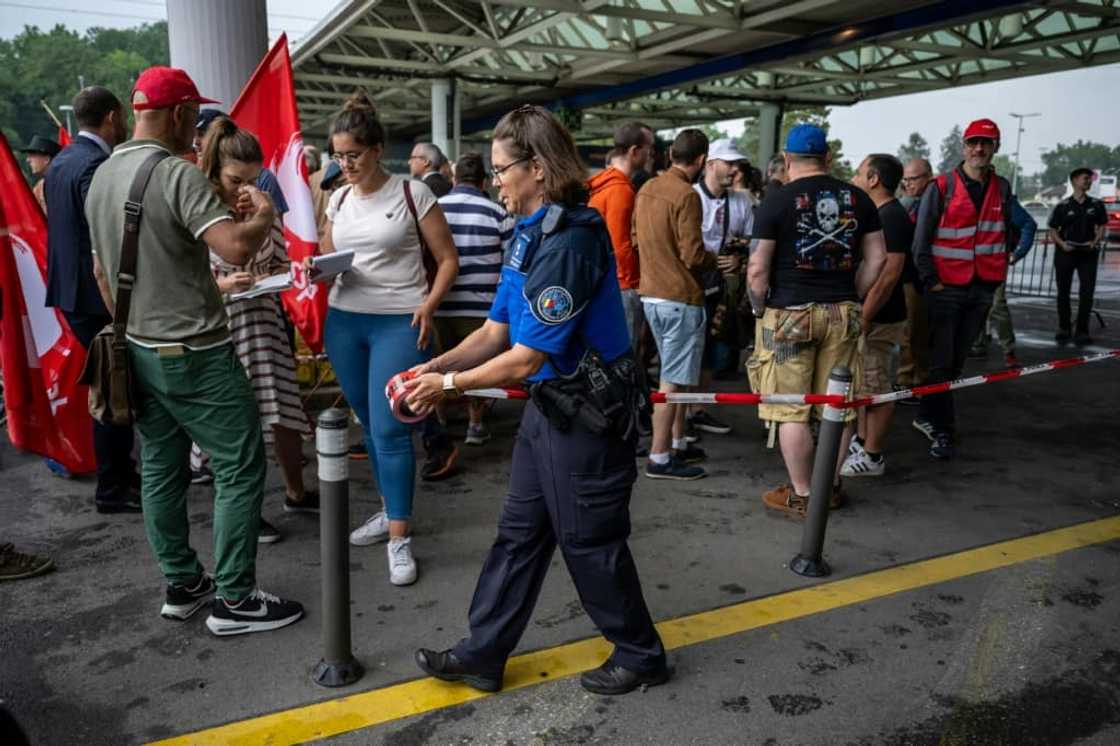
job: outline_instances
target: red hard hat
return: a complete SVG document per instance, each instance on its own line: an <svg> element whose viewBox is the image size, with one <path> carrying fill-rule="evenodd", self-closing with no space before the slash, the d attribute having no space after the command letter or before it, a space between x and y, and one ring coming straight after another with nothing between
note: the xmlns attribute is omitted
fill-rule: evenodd
<svg viewBox="0 0 1120 746"><path fill-rule="evenodd" d="M976 120L970 123L964 132L963 137L964 141L974 138L984 138L992 140L998 144L1001 138L1000 131L997 124L993 121L985 118Z"/></svg>

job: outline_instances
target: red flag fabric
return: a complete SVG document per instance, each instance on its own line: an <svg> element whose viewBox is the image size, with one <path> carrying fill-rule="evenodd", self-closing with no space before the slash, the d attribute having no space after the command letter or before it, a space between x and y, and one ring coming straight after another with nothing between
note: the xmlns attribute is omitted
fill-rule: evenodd
<svg viewBox="0 0 1120 746"><path fill-rule="evenodd" d="M0 354L9 437L15 446L59 461L73 473L86 473L96 470L87 388L77 383L85 361L85 351L58 310L46 306L47 229L43 214L22 174L6 138L0 132L0 315Z"/></svg>
<svg viewBox="0 0 1120 746"><path fill-rule="evenodd" d="M282 34L251 77L230 112L230 116L241 127L251 131L259 138L264 156L264 165L275 173L289 207L284 219L284 233L293 267L294 287L282 294L283 303L294 324L309 347L316 352L322 351L322 332L327 310L327 287L308 282L300 264L304 258L317 253L318 235L307 171L286 34Z"/></svg>
<svg viewBox="0 0 1120 746"><path fill-rule="evenodd" d="M72 138L66 127L59 125L58 131L57 140L61 147L64 148L71 144Z"/></svg>

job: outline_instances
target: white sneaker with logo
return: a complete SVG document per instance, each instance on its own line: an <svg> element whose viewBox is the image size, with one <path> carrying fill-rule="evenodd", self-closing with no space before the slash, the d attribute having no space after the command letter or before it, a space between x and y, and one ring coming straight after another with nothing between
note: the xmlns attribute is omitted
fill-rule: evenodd
<svg viewBox="0 0 1120 746"><path fill-rule="evenodd" d="M389 534L389 521L385 511L380 511L369 518L359 527L350 533L349 542L355 546L366 546L386 540Z"/></svg>
<svg viewBox="0 0 1120 746"><path fill-rule="evenodd" d="M395 537L390 540L387 548L389 568L389 575L390 583L397 586L406 586L415 583L417 579L417 566L411 551L411 537Z"/></svg>
<svg viewBox="0 0 1120 746"><path fill-rule="evenodd" d="M885 460L882 456L877 460L872 459L865 449L861 448L858 452L850 453L845 460L841 468L841 476L853 477L882 476L885 471Z"/></svg>

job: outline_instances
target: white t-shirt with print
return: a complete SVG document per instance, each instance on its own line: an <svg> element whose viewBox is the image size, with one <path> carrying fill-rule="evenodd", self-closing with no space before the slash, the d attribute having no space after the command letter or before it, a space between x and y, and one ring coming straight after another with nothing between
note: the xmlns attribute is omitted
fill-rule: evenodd
<svg viewBox="0 0 1120 746"><path fill-rule="evenodd" d="M326 212L332 226L332 239L336 251L353 250L355 254L352 269L336 277L329 298L330 306L344 311L377 314L411 314L425 301L428 289L416 222L408 208L404 193L405 177L391 174L388 181L374 194L360 195L351 187L343 187L332 194ZM410 187L419 220L436 204L436 198L426 184L411 180Z"/></svg>
<svg viewBox="0 0 1120 746"><path fill-rule="evenodd" d="M700 197L703 209L702 222L702 237L706 250L712 253L718 253L723 241L724 211L726 205L730 206L730 216L728 220L727 240L749 238L753 229L753 211L745 193L732 190L726 192L727 200L722 197L713 197L698 183L692 186Z"/></svg>

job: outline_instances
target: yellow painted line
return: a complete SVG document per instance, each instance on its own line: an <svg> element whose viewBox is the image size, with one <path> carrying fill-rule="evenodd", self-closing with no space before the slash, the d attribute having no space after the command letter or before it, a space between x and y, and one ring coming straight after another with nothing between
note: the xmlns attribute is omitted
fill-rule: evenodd
<svg viewBox="0 0 1120 746"><path fill-rule="evenodd" d="M1120 517L1112 517L810 587L669 620L656 625L667 649L676 649L988 571L1120 538ZM252 718L156 742L153 746L180 746L205 744L282 746L314 740L369 727L491 696L460 685L425 678ZM577 674L596 667L610 654L611 645L602 638L591 638L511 658L507 665L503 692Z"/></svg>

